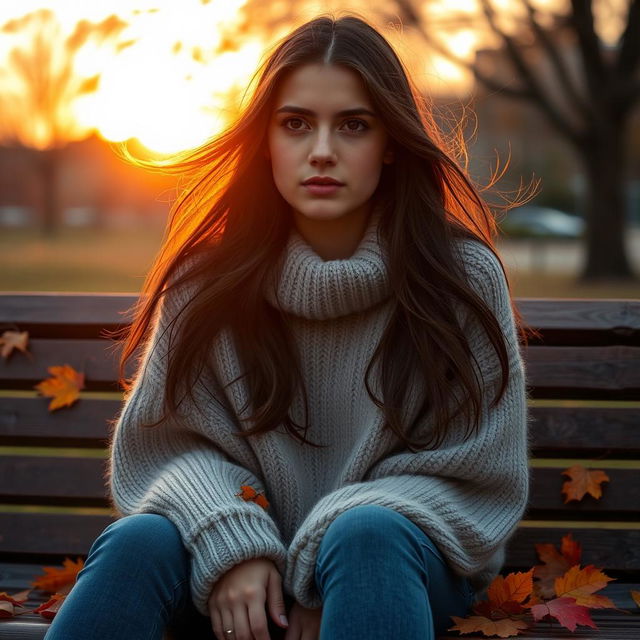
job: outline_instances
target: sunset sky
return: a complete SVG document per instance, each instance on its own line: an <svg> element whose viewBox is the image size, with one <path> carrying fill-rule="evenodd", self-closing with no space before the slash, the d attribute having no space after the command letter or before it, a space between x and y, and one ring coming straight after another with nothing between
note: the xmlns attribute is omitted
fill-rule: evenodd
<svg viewBox="0 0 640 640"><path fill-rule="evenodd" d="M300 23L326 10L356 10L379 27L408 65L419 87L430 92L465 93L471 86L469 75L442 57L426 55L420 37L399 25L377 24L377 17L367 10L369 3L357 0L352 3L300 2L295 22L276 34L260 33L258 16L250 34L241 31L247 0L109 0L59 0L55 2L24 0L0 4L0 91L10 102L0 102L0 136L7 137L2 129L12 122L14 134L26 145L44 148L51 145L54 138L80 139L93 130L112 142L136 138L149 150L164 154L194 146L221 130L238 106L241 97L267 46ZM81 19L97 24L114 15L123 23L116 34L104 39L90 37L73 58L73 74L79 83L100 76L89 91L56 107L56 126L52 128L52 107L31 113L21 100L26 91L23 78L9 61L9 52L17 47L28 53L34 39L27 28L1 28L43 7L54 12L60 27L59 42L70 36ZM473 19L469 25L448 33L441 27L442 39L457 56L471 58L477 48L494 43L477 13L477 0L457 0L454 12ZM614 41L621 27L614 8L625 0L595 1L600 37ZM440 0L417 3L426 23L436 27L451 21L453 3ZM523 4L518 0L493 0L502 20L510 21ZM551 3L557 12L565 3L537 0L533 4L541 9ZM289 2L263 2L277 12ZM390 15L394 14L392 0L386 0ZM54 55L51 65L59 64Z"/></svg>

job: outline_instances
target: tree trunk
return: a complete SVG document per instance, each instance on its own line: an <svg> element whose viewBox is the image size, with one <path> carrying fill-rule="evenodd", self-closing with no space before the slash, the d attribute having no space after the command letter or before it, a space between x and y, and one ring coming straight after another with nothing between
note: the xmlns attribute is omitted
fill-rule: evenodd
<svg viewBox="0 0 640 640"><path fill-rule="evenodd" d="M615 279L619 280L634 279L624 240L627 221L627 205L624 191L626 182L625 171L625 127L623 123L612 123L612 125L596 129L581 154L585 168L587 186L585 195L586 233L586 259L584 268L579 278L583 281L591 281L599 279Z"/></svg>
<svg viewBox="0 0 640 640"><path fill-rule="evenodd" d="M58 160L59 158L58 149L52 148L37 152L37 165L41 189L41 227L42 235L46 237L51 237L56 236L59 230L60 218L57 177L58 173Z"/></svg>

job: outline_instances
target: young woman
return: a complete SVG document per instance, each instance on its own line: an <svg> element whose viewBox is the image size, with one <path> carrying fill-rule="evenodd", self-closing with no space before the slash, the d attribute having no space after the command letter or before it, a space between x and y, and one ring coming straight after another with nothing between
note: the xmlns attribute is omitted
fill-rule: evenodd
<svg viewBox="0 0 640 640"><path fill-rule="evenodd" d="M52 624L46 640L85 638L160 639L168 628L178 637L250 640L428 639L452 627L451 615L463 616L504 564L506 544L526 508L528 496L527 394L518 337L525 338L494 243L496 231L491 211L452 153L387 40L362 18L352 14L338 18L320 16L290 33L267 58L249 106L228 130L171 166L193 177L173 209L167 236L147 282L121 358L123 366L142 341L146 348L113 432L108 483L119 518L97 538L73 589Z"/></svg>

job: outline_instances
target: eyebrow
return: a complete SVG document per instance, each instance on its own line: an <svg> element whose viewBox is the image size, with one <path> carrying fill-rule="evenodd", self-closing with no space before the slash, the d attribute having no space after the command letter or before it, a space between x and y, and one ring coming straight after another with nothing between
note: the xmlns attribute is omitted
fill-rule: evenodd
<svg viewBox="0 0 640 640"><path fill-rule="evenodd" d="M300 114L301 115L316 116L317 114L313 111L309 109L292 105L286 105L277 109L275 113L279 113L284 112ZM376 114L371 110L361 107L355 107L357 108L348 109L337 112L336 116L340 117L345 116L364 115L368 115L375 118Z"/></svg>

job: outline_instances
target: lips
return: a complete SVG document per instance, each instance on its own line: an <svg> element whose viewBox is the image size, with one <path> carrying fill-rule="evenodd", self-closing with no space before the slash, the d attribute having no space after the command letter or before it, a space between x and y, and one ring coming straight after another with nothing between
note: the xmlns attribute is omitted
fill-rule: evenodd
<svg viewBox="0 0 640 640"><path fill-rule="evenodd" d="M334 185L338 186L343 185L343 183L333 178L329 177L314 177L306 180L301 184L306 185L314 184L321 185Z"/></svg>

